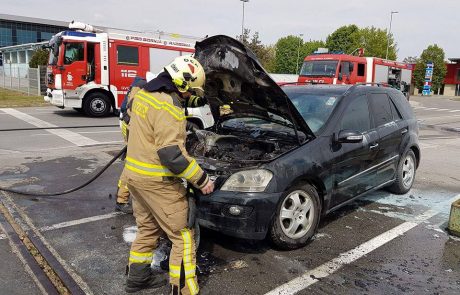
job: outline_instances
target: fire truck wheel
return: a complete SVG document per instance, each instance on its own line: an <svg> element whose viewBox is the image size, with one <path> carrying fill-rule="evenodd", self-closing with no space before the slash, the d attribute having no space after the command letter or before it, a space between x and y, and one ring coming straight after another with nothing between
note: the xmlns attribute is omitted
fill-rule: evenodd
<svg viewBox="0 0 460 295"><path fill-rule="evenodd" d="M103 93L99 92L89 94L84 100L83 103L83 108L85 112L88 116L95 117L101 117L106 116L110 113L111 109L111 104L109 99L107 95Z"/></svg>

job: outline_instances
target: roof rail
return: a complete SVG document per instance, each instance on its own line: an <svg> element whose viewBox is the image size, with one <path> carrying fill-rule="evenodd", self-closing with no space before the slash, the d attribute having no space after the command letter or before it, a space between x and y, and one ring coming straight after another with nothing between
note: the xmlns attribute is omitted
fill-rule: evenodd
<svg viewBox="0 0 460 295"><path fill-rule="evenodd" d="M305 85L309 84L312 85L319 84L323 84L321 83L316 83L312 81L305 81L303 82L278 82L277 84L280 86L289 86L287 85L296 86Z"/></svg>
<svg viewBox="0 0 460 295"><path fill-rule="evenodd" d="M391 88L391 86L390 85L386 83L372 82L360 82L362 83L357 83L355 84L346 91L346 93L352 92L354 90L359 86L364 86L368 85L372 86L376 85L378 87L387 87Z"/></svg>

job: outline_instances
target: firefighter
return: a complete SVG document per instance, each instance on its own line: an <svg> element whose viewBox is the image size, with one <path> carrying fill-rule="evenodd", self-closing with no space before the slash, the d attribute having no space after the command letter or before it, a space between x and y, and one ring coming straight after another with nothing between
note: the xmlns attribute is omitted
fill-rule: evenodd
<svg viewBox="0 0 460 295"><path fill-rule="evenodd" d="M197 100L203 102L203 86L205 82L204 69L198 61L190 56L182 56L177 58L170 64L154 79L146 84L135 96L130 107L131 114L125 171L129 190L134 201L133 208L138 230L136 237L131 246L129 260L129 270L126 291L133 292L147 288L158 287L166 283L165 278L158 275L153 275L150 265L160 236L165 233L172 243L169 261L169 280L172 294L198 294L199 290L196 275L196 253L193 229L187 228L188 210L188 202L186 198L186 189L182 183L181 178L185 179L204 194L210 194L214 189L214 183L185 149L186 129L186 117L183 107L198 104Z"/></svg>
<svg viewBox="0 0 460 295"><path fill-rule="evenodd" d="M127 94L126 94L120 109L120 121L123 138L126 145L128 140L128 128L130 116L128 112L128 107L131 103L134 96L141 88L146 82L146 80L142 78L137 76L133 81ZM128 189L127 184L124 168L118 182L117 197L115 208L116 211L120 211L128 214L132 214L133 212L132 206L129 202L129 198L130 194Z"/></svg>

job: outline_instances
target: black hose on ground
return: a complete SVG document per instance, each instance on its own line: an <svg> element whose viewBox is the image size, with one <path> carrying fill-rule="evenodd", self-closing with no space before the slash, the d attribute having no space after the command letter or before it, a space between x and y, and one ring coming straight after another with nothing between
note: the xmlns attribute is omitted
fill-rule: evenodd
<svg viewBox="0 0 460 295"><path fill-rule="evenodd" d="M51 193L31 192L20 191L18 190L8 188L0 187L0 191L2 191L28 196L44 197L57 196L71 193L81 189L85 187L94 181L108 169L117 159L121 157L125 154L127 150L127 146L125 146L122 150L109 161L99 172L90 179L81 185L77 187L73 188L60 192Z"/></svg>

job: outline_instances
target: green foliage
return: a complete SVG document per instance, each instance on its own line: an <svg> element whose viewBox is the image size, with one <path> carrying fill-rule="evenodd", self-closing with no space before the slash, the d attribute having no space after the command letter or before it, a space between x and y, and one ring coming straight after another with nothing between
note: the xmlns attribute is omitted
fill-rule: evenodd
<svg viewBox="0 0 460 295"><path fill-rule="evenodd" d="M397 45L395 42L392 33L388 36L386 30L376 28L372 26L361 29L354 35L356 39L355 48L361 47L365 49L365 56L368 56L384 58L386 57L386 51L388 38L389 38L389 47L388 60L396 60L397 56Z"/></svg>
<svg viewBox="0 0 460 295"><path fill-rule="evenodd" d="M273 71L274 59L274 46L270 45L264 45L259 38L259 33L255 32L251 38L249 29L245 29L244 34L237 37L240 41L253 51L264 68L269 72Z"/></svg>
<svg viewBox="0 0 460 295"><path fill-rule="evenodd" d="M435 93L440 89L443 83L445 76L447 72L447 68L445 64L445 54L443 49L438 46L439 45L434 44L427 47L421 54L416 66L414 73L415 86L420 89L422 88L425 80L425 76L426 66L427 62L433 62L434 64L432 82L432 89Z"/></svg>
<svg viewBox="0 0 460 295"><path fill-rule="evenodd" d="M331 51L342 51L348 54L352 52L356 49L356 44L357 44L359 28L356 25L352 24L353 25L343 26L339 28L327 37L326 42L326 47Z"/></svg>
<svg viewBox="0 0 460 295"><path fill-rule="evenodd" d="M36 50L35 50L29 62L29 67L32 68L36 68L39 66L48 64L49 52L48 50L42 49L38 49Z"/></svg>
<svg viewBox="0 0 460 295"><path fill-rule="evenodd" d="M286 37L279 39L275 46L276 55L275 56L274 67L273 69L275 73L295 74L298 73L305 57L306 56L311 54L320 47L324 47L325 43L322 41L312 41L304 42L300 37L291 35Z"/></svg>

